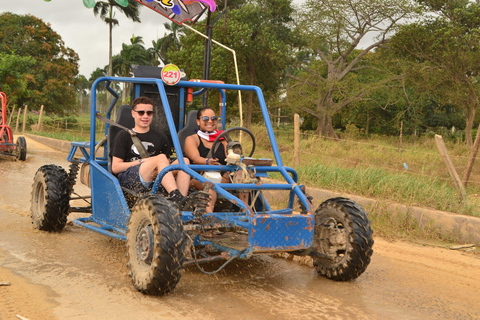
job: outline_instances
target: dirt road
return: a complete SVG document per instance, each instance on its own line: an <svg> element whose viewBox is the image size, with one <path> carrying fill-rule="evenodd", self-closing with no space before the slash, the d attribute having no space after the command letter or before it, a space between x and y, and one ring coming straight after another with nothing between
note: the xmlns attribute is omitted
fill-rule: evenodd
<svg viewBox="0 0 480 320"><path fill-rule="evenodd" d="M31 320L42 319L281 319L480 319L480 260L472 254L435 247L399 242L391 243L375 237L374 253L371 264L363 275L355 281L346 283L334 282L317 276L315 270L295 262L264 255L245 261L233 262L215 276L205 275L194 267L187 267L174 293L164 297L145 296L134 289L127 274L124 243L106 237L69 223L61 234L47 233L33 229L29 216L31 184L37 168L44 164L53 163L67 167L66 155L28 139L27 162L16 162L9 158L0 157L0 284L10 284L5 286L0 285L0 320L18 319L17 315ZM211 270L220 264L205 265Z"/></svg>

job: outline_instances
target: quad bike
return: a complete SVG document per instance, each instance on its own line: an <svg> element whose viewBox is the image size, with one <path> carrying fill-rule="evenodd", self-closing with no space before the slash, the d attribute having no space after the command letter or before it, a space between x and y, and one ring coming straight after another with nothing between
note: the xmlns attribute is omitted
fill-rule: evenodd
<svg viewBox="0 0 480 320"><path fill-rule="evenodd" d="M194 264L203 272L210 274L217 272L234 259L247 259L257 254L285 252L295 255L311 256L318 274L334 280L347 281L355 279L366 270L373 252L372 230L366 212L358 205L347 198L333 198L325 201L315 210L304 186L298 183L298 176L294 169L284 166L276 141L262 91L256 86L237 85L209 82L182 80L173 86L167 85L158 77L136 77L130 78L103 77L96 80L92 86L91 107L91 133L89 142L73 142L67 159L71 164L68 171L54 164L44 165L38 169L33 182L31 217L36 229L59 232L64 228L69 212L84 212L86 216L75 219L74 223L104 235L125 241L130 274L134 287L142 293L163 295L173 290L179 281L185 266ZM110 121L119 95L109 86L113 82L132 83L132 101L139 96L150 96L155 102L153 127L164 131L170 138L179 163L165 168L158 175L150 192L146 194L137 194L121 187L116 177L111 173L109 152L116 132L122 130L117 124L133 128L130 105L118 107L116 123ZM273 152L274 160L252 158L255 147L254 135L248 129L240 127L229 128L220 135L228 142L227 165L214 166L186 164L183 158L183 144L186 137L195 131L195 111L185 114L187 100L202 94L206 90L218 90L221 96L220 115L226 115L226 90L250 91L256 94ZM202 183L205 190L193 191L179 207L162 193L160 182L166 173L175 170L181 170ZM95 103L97 88L101 82L115 98L104 116L100 115ZM266 200L269 192L285 192L289 202L286 207L275 208ZM211 182L202 172L230 172L231 183ZM91 196L72 197L77 175L82 183L90 187ZM243 143L232 138L237 130L253 140L250 152L243 155ZM215 189L219 199L213 213L205 213L209 189ZM95 137L97 119L106 120L105 137L97 141ZM211 272L204 271L202 264L219 260L224 261L220 268ZM283 182L261 181L270 173L281 175ZM71 207L70 200L80 198L88 202L85 207ZM221 117L221 125L226 128L225 116ZM212 149L219 144L219 136ZM240 194L249 195L241 199Z"/></svg>
<svg viewBox="0 0 480 320"><path fill-rule="evenodd" d="M25 161L26 159L27 147L25 138L21 136L17 138L16 143L13 143L13 133L11 128L6 124L7 118L7 98L5 93L0 92L1 107L0 122L0 154L4 155L13 156L18 160Z"/></svg>

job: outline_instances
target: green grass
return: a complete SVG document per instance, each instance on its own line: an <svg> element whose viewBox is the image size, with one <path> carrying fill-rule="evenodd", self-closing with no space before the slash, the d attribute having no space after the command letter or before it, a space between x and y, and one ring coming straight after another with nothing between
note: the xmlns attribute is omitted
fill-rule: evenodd
<svg viewBox="0 0 480 320"><path fill-rule="evenodd" d="M386 203L381 201L375 204L375 207L368 208L368 216L371 222L372 229L374 230L376 236L379 236L387 240L403 239L407 239L411 241L419 241L419 240L445 244L448 243L459 243L460 236L453 231L447 232L433 225L433 221L430 221L421 227L418 222L410 213L390 212L386 209Z"/></svg>

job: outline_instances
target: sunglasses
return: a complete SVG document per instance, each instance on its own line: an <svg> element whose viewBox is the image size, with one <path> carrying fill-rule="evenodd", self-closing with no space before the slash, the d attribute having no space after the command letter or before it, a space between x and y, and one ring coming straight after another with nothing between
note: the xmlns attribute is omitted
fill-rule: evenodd
<svg viewBox="0 0 480 320"><path fill-rule="evenodd" d="M209 117L207 116L202 116L201 119L202 120L205 122L208 122L209 120L213 121L217 121L218 119L218 117L216 116Z"/></svg>
<svg viewBox="0 0 480 320"><path fill-rule="evenodd" d="M138 113L139 116L143 116L146 112L147 116L151 116L153 115L153 111L148 111L140 110L136 111L138 110L133 110L133 111Z"/></svg>

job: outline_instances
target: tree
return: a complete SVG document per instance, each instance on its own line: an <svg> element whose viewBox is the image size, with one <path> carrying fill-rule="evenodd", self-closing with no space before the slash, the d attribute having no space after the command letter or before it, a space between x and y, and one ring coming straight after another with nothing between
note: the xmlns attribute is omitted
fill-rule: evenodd
<svg viewBox="0 0 480 320"><path fill-rule="evenodd" d="M406 70L410 79L415 83L418 90L434 95L444 104L449 104L459 107L464 107L466 116L466 123L465 132L467 144L472 147L472 129L476 111L479 105L479 98L480 86L479 82L480 60L480 4L465 0L423 0L422 3L434 14L419 22L402 26L392 40L391 47L399 56L410 60L410 67Z"/></svg>
<svg viewBox="0 0 480 320"><path fill-rule="evenodd" d="M169 33L165 33L163 37L156 40L152 40L152 47L148 49L153 65L159 66L161 60L164 65L169 63L167 57L167 52L169 51L176 52L180 50L182 46L180 39L184 34L184 27L173 22L169 23L164 23L165 29L169 31Z"/></svg>
<svg viewBox="0 0 480 320"><path fill-rule="evenodd" d="M112 61L113 65L113 73L119 76L128 77L132 76L132 65L151 65L152 63L150 58L149 53L143 46L143 41L141 37L136 37L133 35L130 41L133 44L129 45L123 43L121 52L113 57ZM124 88L123 92L122 101L125 101L126 99L128 88L130 87L128 83L124 83Z"/></svg>
<svg viewBox="0 0 480 320"><path fill-rule="evenodd" d="M79 97L79 103L80 109L83 109L83 95L87 95L89 87L89 82L85 76L80 74L75 78L75 87Z"/></svg>
<svg viewBox="0 0 480 320"><path fill-rule="evenodd" d="M241 84L258 85L263 91L266 100L276 96L284 80L284 71L290 63L292 47L297 41L292 29L292 20L293 8L290 0L253 0L249 1L228 1L228 7L229 11L224 28L216 28L212 38L236 51ZM178 63L184 67L188 74L201 79L204 54L204 38L185 30L186 36L181 38L181 44L183 49L174 54L169 50L168 58ZM232 54L223 48L213 45L212 49L211 72L210 78L232 83L236 83ZM248 92L245 125L250 126L253 116L252 111L254 103L253 94ZM213 14L212 21L217 17Z"/></svg>
<svg viewBox="0 0 480 320"><path fill-rule="evenodd" d="M291 80L287 94L289 100L296 104L299 110L306 112L317 119L317 130L318 134L336 137L332 124L332 118L334 114L355 102L365 98L373 91L392 80L399 79L399 75L392 74L384 76L381 82L364 82L356 81L356 76L365 69L372 68L365 57L376 49L388 43L390 33L400 20L411 18L416 12L416 7L412 5L410 0L308 0L297 16L297 31L307 42L307 47L312 55L309 63L299 63L297 72L288 75ZM360 49L360 42L372 34L375 36L372 42L363 49Z"/></svg>
<svg viewBox="0 0 480 320"><path fill-rule="evenodd" d="M30 90L28 90L28 83L32 81L33 76L30 73L36 62L35 59L29 56L24 57L14 54L4 53L0 52L0 91L4 92L9 97L8 102L16 104L18 100L22 100L27 99L30 95Z"/></svg>
<svg viewBox="0 0 480 320"><path fill-rule="evenodd" d="M124 14L125 16L135 22L140 22L139 13L139 3L134 0L128 0L128 6L124 7L120 5L114 0L109 0L105 1L97 1L93 9L94 15L96 16L100 15L100 17L109 27L109 62L108 75L111 76L113 75L112 57L113 56L112 49L112 33L113 27L119 24L118 20L115 17L115 10L117 10Z"/></svg>
<svg viewBox="0 0 480 320"><path fill-rule="evenodd" d="M71 49L66 47L60 36L47 24L40 19L30 15L18 15L7 12L0 15L0 52L11 54L26 58L33 57L35 64L24 73L32 75L27 84L27 89L30 94L18 96L18 104L29 104L33 109L44 105L47 112L63 112L70 111L75 108L75 98L74 79L78 72L78 55Z"/></svg>
<svg viewBox="0 0 480 320"><path fill-rule="evenodd" d="M166 56L164 41L165 42L166 38L161 38L156 40L152 40L152 47L148 49L149 54L154 65L156 66L160 65L160 62L164 64L164 65L167 64L165 55Z"/></svg>

